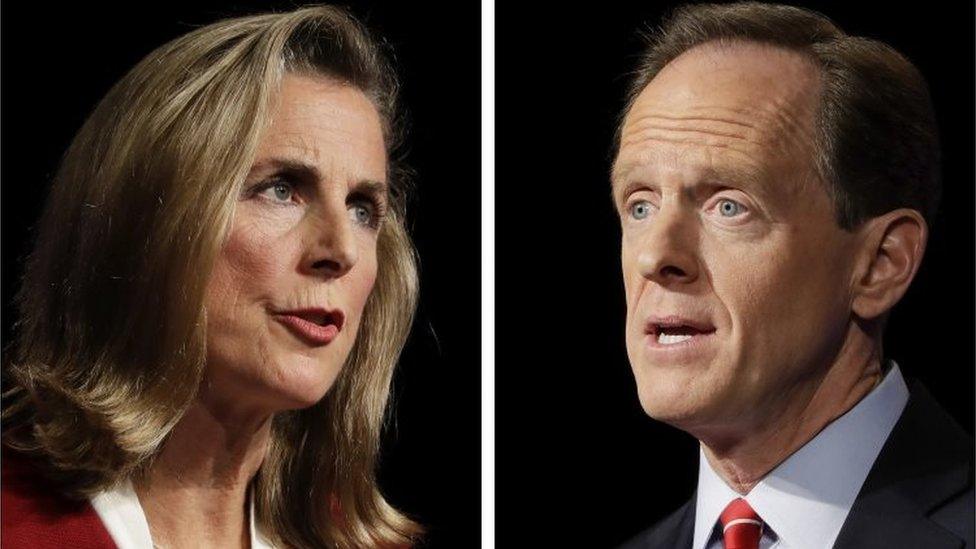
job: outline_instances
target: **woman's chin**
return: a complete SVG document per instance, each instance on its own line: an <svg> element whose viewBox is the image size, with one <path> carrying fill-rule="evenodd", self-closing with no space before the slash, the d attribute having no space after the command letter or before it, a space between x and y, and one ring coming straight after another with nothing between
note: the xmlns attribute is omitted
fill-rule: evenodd
<svg viewBox="0 0 976 549"><path fill-rule="evenodd" d="M314 392L306 391L299 393L292 393L285 395L281 395L277 411L288 411L305 409L313 406L322 400L328 393L328 389Z"/></svg>
<svg viewBox="0 0 976 549"><path fill-rule="evenodd" d="M342 367L325 367L321 361L282 361L272 368L268 368L266 363L263 368L210 369L208 382L202 386L210 389L201 395L222 408L262 409L264 413L303 409L310 407L322 400L332 388Z"/></svg>
<svg viewBox="0 0 976 549"><path fill-rule="evenodd" d="M310 407L322 400L328 393L334 384L337 372L335 374L326 376L322 375L312 378L304 377L266 387L266 395L276 403L276 408L281 411L302 409Z"/></svg>

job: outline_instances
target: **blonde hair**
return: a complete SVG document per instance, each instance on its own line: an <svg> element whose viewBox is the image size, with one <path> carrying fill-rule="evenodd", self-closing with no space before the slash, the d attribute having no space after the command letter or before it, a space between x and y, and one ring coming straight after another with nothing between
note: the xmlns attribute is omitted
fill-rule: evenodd
<svg viewBox="0 0 976 549"><path fill-rule="evenodd" d="M380 113L390 156L391 209L378 235L378 279L365 307L358 338L336 382L323 400L308 409L279 413L272 419L272 445L253 483L258 520L267 535L280 544L291 546L371 547L410 543L420 527L388 505L378 490L374 472L393 370L409 330L416 304L417 278L413 247L403 224L404 183L393 154L399 141L395 76L377 44L354 18L336 7L316 6L290 12L225 20L196 30L153 51L109 91L74 139L55 179L16 300L19 311L15 340L4 366L4 445L39 457L47 473L71 497L85 497L145 469L193 400L205 368L206 324L204 297L212 266L228 232L240 186L253 161L258 142L272 115L282 78L289 73L325 75L358 88L370 98Z"/></svg>

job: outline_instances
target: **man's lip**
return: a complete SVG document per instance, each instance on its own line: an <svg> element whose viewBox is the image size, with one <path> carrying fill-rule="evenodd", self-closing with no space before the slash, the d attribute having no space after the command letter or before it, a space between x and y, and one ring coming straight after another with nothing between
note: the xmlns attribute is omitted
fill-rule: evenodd
<svg viewBox="0 0 976 549"><path fill-rule="evenodd" d="M656 336L663 328L683 328L703 334L709 334L715 332L715 326L706 320L698 319L677 315L668 315L666 316L656 316L648 318L645 324L645 333Z"/></svg>
<svg viewBox="0 0 976 549"><path fill-rule="evenodd" d="M710 350L714 351L714 332L689 334L680 340L660 341L658 334L645 334L644 339L646 348L655 355L670 362L679 362L698 357L704 352Z"/></svg>

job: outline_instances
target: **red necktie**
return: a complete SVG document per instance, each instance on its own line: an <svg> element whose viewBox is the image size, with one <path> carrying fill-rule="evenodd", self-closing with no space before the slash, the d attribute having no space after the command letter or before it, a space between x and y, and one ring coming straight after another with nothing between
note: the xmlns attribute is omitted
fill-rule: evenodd
<svg viewBox="0 0 976 549"><path fill-rule="evenodd" d="M723 530L725 549L758 549L762 531L762 523L759 517L744 499L739 498L731 502L720 515L720 520Z"/></svg>

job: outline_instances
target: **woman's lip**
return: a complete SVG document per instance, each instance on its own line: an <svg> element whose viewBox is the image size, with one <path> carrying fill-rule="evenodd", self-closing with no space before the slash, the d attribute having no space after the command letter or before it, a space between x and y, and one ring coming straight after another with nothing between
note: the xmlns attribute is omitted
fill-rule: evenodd
<svg viewBox="0 0 976 549"><path fill-rule="evenodd" d="M319 326L323 326L331 324L336 326L340 332L344 325L345 316L341 309L337 308L333 309L328 309L324 307L306 307L295 309L270 309L268 312L274 315L291 316L300 318Z"/></svg>
<svg viewBox="0 0 976 549"><path fill-rule="evenodd" d="M274 315L274 318L288 328L294 333L306 341L315 345L327 345L335 339L340 331L340 326L332 323L324 325L317 324L294 314L281 313Z"/></svg>

